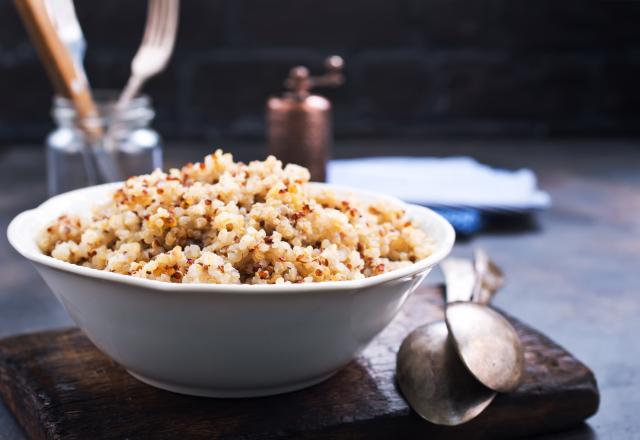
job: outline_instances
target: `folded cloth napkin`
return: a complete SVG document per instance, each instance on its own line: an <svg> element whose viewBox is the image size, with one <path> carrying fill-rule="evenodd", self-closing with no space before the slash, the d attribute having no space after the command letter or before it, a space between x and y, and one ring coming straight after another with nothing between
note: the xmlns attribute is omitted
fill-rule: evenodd
<svg viewBox="0 0 640 440"><path fill-rule="evenodd" d="M428 158L411 157L381 157L329 161L327 182L334 184L348 186L395 196L405 201L435 208L449 219L459 232L472 233L482 228L483 223L480 213L519 214L548 208L551 203L550 195L538 189L536 176L530 169L523 169L512 171L492 168L468 157Z"/></svg>

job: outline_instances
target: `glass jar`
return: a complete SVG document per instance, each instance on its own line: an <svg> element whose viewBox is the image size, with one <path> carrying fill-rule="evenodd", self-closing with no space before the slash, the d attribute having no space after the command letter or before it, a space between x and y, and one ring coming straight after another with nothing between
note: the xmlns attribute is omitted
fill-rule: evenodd
<svg viewBox="0 0 640 440"><path fill-rule="evenodd" d="M155 115L149 97L143 95L133 98L126 108L115 111L117 92L97 91L94 96L99 115L88 120L79 120L72 104L68 99L57 96L53 99L52 117L57 126L46 139L47 177L49 194L54 195L74 189L96 184L122 180L130 176L148 173L162 166L162 147L160 135L149 126Z"/></svg>

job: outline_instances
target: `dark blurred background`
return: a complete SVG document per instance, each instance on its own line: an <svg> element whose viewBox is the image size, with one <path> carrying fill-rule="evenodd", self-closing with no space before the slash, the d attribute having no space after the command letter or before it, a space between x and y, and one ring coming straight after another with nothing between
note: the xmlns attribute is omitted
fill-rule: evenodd
<svg viewBox="0 0 640 440"><path fill-rule="evenodd" d="M341 137L510 136L549 136L632 135L640 132L640 2L617 0L474 0L291 0L269 1L227 0L183 0L176 52L168 70L152 80L144 90L152 96L157 110L156 129L168 138L214 141L221 138L261 139L263 135L264 103L269 95L281 91L288 68L300 63L318 71L325 56L336 53L345 57L348 83L340 89L321 91L334 100L336 133ZM10 0L0 0L0 142L41 141L52 125L49 115L52 89ZM76 7L89 44L86 65L93 88L122 88L128 76L130 62L139 43L145 19L146 2L117 0L102 1L76 0Z"/></svg>
<svg viewBox="0 0 640 440"><path fill-rule="evenodd" d="M320 90L334 101L336 138L333 158L388 155L429 156L470 156L492 167L510 169L530 168L537 174L539 186L553 197L552 208L532 216L503 216L500 222L482 217L484 230L466 242L458 240L453 255L469 258L474 247L485 248L506 271L508 282L496 305L551 336L594 370L602 393L601 409L581 430L544 439L635 438L640 430L640 396L629 391L640 388L639 300L640 215L640 0L182 0L177 48L167 71L151 79L144 91L153 97L157 116L153 127L166 138L165 168L199 160L219 144L240 160L263 159L267 150L264 140L264 106L269 95L280 93L289 68L302 63L319 73L325 57L334 53L345 57L347 82L342 88ZM4 230L15 215L47 200L45 136L53 127L50 114L52 88L11 1L0 0L0 291L0 337L73 324L31 265L9 246ZM122 89L129 75L131 61L140 41L146 14L146 0L74 0L88 43L86 66L93 88ZM0 440L26 439L0 399ZM442 186L462 177L454 174ZM108 413L104 423L115 423Z"/></svg>

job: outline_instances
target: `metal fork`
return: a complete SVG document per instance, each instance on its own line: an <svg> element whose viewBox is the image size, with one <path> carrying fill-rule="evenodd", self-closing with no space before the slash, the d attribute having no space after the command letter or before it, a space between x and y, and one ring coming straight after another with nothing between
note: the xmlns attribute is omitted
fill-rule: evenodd
<svg viewBox="0 0 640 440"><path fill-rule="evenodd" d="M92 113L97 112L92 97L84 65L84 58L86 50L86 42L75 11L73 0L44 0L44 6L60 40L70 53L75 75L70 84L73 93L79 94L84 92L90 101L90 109ZM82 152L83 162L88 184L95 184L101 181L109 181L118 180L119 174L116 165L111 158L100 151L99 142L103 133L100 127L91 127L86 130L87 139ZM82 112L78 111L80 116L86 117L88 109Z"/></svg>
<svg viewBox="0 0 640 440"><path fill-rule="evenodd" d="M121 109L125 108L127 104L139 91L146 80L160 72L166 67L174 47L178 23L179 7L179 0L149 0L147 20L142 42L132 62L131 68L132 72L127 84L119 98L116 108Z"/></svg>
<svg viewBox="0 0 640 440"><path fill-rule="evenodd" d="M78 90L85 86L88 87L87 78L83 63L86 50L86 41L76 15L75 8L72 0L45 0L45 7L50 18L54 25L62 43L66 46L71 54L76 72L76 76L77 80L84 83L72 85Z"/></svg>

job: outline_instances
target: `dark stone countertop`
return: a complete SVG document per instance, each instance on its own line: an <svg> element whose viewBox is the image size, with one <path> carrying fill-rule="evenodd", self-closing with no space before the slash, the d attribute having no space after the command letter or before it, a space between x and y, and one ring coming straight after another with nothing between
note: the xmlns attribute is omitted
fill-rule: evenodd
<svg viewBox="0 0 640 440"><path fill-rule="evenodd" d="M540 330L565 347L594 370L601 390L600 411L584 425L568 432L546 437L557 439L630 438L640 433L640 397L636 391L640 388L640 345L637 340L640 329L640 275L640 140L588 140L536 141L508 140L482 141L376 141L356 140L339 142L334 156L347 157L388 154L429 155L471 155L492 166L512 168L529 167L538 174L541 187L551 193L554 205L550 210L538 214L536 223L486 233L455 246L454 254L467 257L474 246L483 246L505 270L508 276L507 286L496 299L496 304L518 318ZM33 268L10 248L3 231L0 238L0 337L27 332L70 325L70 320ZM44 155L41 147L14 145L0 150L0 226L4 232L10 220L20 211L34 207L46 198ZM168 166L197 160L209 151L207 147L170 142L166 152ZM23 439L24 434L0 401L0 440ZM264 157L264 150L254 144L229 142L225 144L241 160ZM436 282L442 278L435 273L427 281Z"/></svg>

